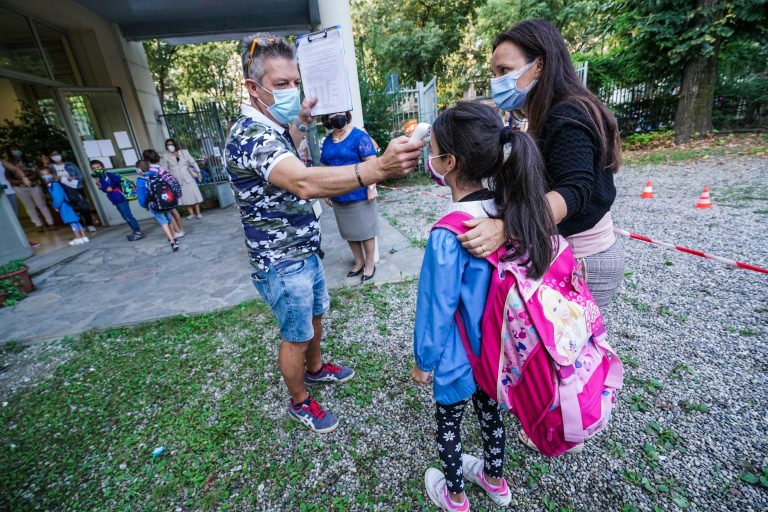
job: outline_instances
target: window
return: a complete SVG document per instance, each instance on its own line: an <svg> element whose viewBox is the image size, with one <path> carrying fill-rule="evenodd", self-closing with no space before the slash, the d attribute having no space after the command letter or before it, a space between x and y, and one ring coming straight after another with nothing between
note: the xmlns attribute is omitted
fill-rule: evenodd
<svg viewBox="0 0 768 512"><path fill-rule="evenodd" d="M52 72L54 80L70 84L78 84L79 81L75 73L71 52L65 34L46 25L33 21L33 25L40 41L45 58Z"/></svg>
<svg viewBox="0 0 768 512"><path fill-rule="evenodd" d="M0 68L16 71L47 78L48 76L40 49L38 47L28 19L0 6Z"/></svg>

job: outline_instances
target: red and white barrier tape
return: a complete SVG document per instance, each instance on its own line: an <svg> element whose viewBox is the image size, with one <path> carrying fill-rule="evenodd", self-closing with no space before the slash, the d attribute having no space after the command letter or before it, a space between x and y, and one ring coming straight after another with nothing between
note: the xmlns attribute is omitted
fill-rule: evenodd
<svg viewBox="0 0 768 512"><path fill-rule="evenodd" d="M753 271L765 274L768 274L768 269L754 265L709 254L696 250L666 242L656 241L644 236L637 234L618 228L614 228L614 233L636 240L644 241L644 242L675 250L681 252L697 256L739 268Z"/></svg>
<svg viewBox="0 0 768 512"><path fill-rule="evenodd" d="M689 254L743 269L750 270L768 275L768 269L754 265L709 254L696 250L666 242L656 241L647 237L618 228L614 228L614 233L633 239ZM451 199L451 196L440 194L435 194L423 191L418 191L413 189L390 187L378 184L378 187L386 189L435 197L445 199Z"/></svg>

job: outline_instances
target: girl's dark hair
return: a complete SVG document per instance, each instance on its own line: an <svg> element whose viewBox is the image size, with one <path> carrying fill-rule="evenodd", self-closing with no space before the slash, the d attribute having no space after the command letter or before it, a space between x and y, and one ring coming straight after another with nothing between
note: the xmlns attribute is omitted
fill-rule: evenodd
<svg viewBox="0 0 768 512"><path fill-rule="evenodd" d="M141 159L136 162L134 167L141 170L143 172L147 172L148 170L148 163L145 159Z"/></svg>
<svg viewBox="0 0 768 512"><path fill-rule="evenodd" d="M528 276L534 279L542 277L550 265L554 249L552 237L556 234L556 226L547 201L544 162L536 144L529 135L504 126L499 116L491 107L480 103L460 102L439 115L433 125L432 132L440 152L454 155L457 161L456 180L463 183L479 183L485 179L493 192L497 211L496 218L503 219L506 238L512 241L504 260L512 260L527 254Z"/></svg>
<svg viewBox="0 0 768 512"><path fill-rule="evenodd" d="M104 165L102 161L98 160L92 160L89 162L89 166L98 165L102 166L103 169Z"/></svg>
<svg viewBox="0 0 768 512"><path fill-rule="evenodd" d="M333 128L330 124L330 116L336 114L328 114L321 116L321 120L322 124L326 129L330 130ZM347 111L345 114L347 122L349 124L352 120L352 115L350 111ZM341 113L336 113L339 114Z"/></svg>
<svg viewBox="0 0 768 512"><path fill-rule="evenodd" d="M150 163L154 164L159 163L160 157L156 150L152 149L147 149L142 152L142 158Z"/></svg>
<svg viewBox="0 0 768 512"><path fill-rule="evenodd" d="M614 116L581 81L573 66L567 46L561 34L550 22L540 19L529 19L518 23L496 37L493 46L493 50L505 42L511 42L522 50L528 63L539 57L542 61L542 69L536 85L528 92L524 107L529 123L529 132L538 137L553 105L562 101L566 101L581 109L592 119L597 131L597 135L602 145L599 156L601 167L616 173L621 165L621 146L619 130Z"/></svg>

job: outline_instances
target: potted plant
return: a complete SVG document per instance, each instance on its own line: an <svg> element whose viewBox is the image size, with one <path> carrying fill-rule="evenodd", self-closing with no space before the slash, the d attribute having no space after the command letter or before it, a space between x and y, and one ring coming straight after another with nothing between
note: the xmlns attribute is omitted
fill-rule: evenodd
<svg viewBox="0 0 768 512"><path fill-rule="evenodd" d="M29 275L29 269L22 259L14 259L0 266L0 281L9 280L23 293L28 293L34 290L34 286Z"/></svg>
<svg viewBox="0 0 768 512"><path fill-rule="evenodd" d="M22 292L14 281L7 279L0 279L0 306L9 307L15 305L19 301L26 297L26 293Z"/></svg>

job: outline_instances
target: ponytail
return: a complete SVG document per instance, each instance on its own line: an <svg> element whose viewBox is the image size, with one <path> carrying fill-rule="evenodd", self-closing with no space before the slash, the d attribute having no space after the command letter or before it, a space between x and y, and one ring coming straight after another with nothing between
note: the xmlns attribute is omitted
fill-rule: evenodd
<svg viewBox="0 0 768 512"><path fill-rule="evenodd" d="M553 236L558 232L546 196L546 185L543 159L536 144L530 136L525 133L504 126L499 133L499 142L503 147L503 163L489 180L489 185L493 191L499 219L503 219L506 239L513 241L504 260L515 260L527 254L527 259L524 263L529 265L528 278L540 279L549 267L555 247L553 247Z"/></svg>
<svg viewBox="0 0 768 512"><path fill-rule="evenodd" d="M497 214L493 217L503 219L506 238L512 242L505 260L517 259L527 254L528 276L534 279L542 277L548 268L553 254L553 236L558 232L547 201L544 165L543 159L536 144L528 134L504 126L498 114L490 107L481 103L459 102L454 106L442 112L433 123L432 134L440 152L454 155L457 161L456 180L467 183L481 183L484 179L493 192Z"/></svg>

